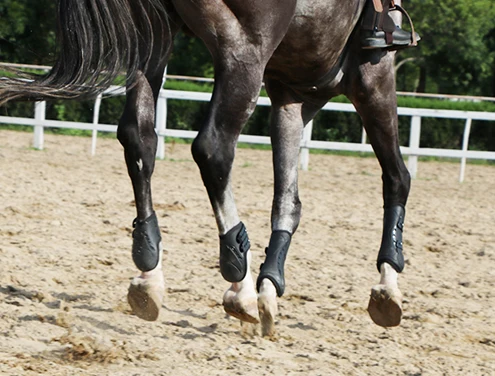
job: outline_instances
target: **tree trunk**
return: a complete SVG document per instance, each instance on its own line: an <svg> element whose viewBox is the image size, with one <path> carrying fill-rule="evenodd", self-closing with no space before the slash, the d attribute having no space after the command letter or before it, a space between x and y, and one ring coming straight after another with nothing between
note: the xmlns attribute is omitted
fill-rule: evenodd
<svg viewBox="0 0 495 376"><path fill-rule="evenodd" d="M426 80L427 76L426 67L423 65L421 65L420 68L420 72L419 81L417 86L415 92L424 93L426 90Z"/></svg>

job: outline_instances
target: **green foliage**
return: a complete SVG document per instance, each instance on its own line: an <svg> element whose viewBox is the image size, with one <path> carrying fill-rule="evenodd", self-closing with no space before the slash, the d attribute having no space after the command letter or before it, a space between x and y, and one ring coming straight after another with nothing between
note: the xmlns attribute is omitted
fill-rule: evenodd
<svg viewBox="0 0 495 376"><path fill-rule="evenodd" d="M398 97L398 106L402 107L436 109L454 110L463 111L495 112L495 102L479 101L452 100L444 99L436 99L412 97Z"/></svg>
<svg viewBox="0 0 495 376"><path fill-rule="evenodd" d="M174 51L168 65L168 74L185 75L203 77L213 77L213 68L210 55L203 43L197 38L187 35L183 33L179 33L174 41Z"/></svg>
<svg viewBox="0 0 495 376"><path fill-rule="evenodd" d="M495 2L491 0L447 0L440 2L432 0L407 0L402 3L410 14L422 39L417 48L407 49L398 53L396 58L398 90L408 91L495 96ZM55 40L56 20L56 0L0 0L0 61L35 64L51 64L57 48ZM180 33L174 41L174 52L168 66L168 74L174 74L207 77L213 77L213 67L210 54L199 39ZM322 111L316 118L314 124L314 139L359 142L361 138L361 122L357 114ZM460 148L464 122L459 120L424 118L422 122L422 133L421 146ZM168 127L178 129L199 129L208 109L208 104L190 101L168 100ZM404 107L450 109L468 111L486 111L495 112L495 103L485 102L467 102L400 97L397 104ZM93 102L50 101L47 108L47 118L54 119L90 122L93 116ZM495 124L482 121L473 121L470 149L495 150ZM100 123L117 124L125 102L125 97L111 97L103 100L100 113ZM250 134L269 135L269 107L258 107L242 132ZM180 90L211 92L214 86L209 83L196 83L168 79L166 88ZM33 117L33 103L11 103L0 109L0 114ZM401 144L408 145L410 117L399 117ZM345 97L336 97L332 101L349 103ZM0 71L1 76L10 73Z"/></svg>
<svg viewBox="0 0 495 376"><path fill-rule="evenodd" d="M213 92L213 84L209 83L202 83L190 81L180 80L176 80L168 79L166 82L164 88L172 90L178 90L198 92Z"/></svg>
<svg viewBox="0 0 495 376"><path fill-rule="evenodd" d="M35 64L49 64L53 59L55 49L56 11L57 2L45 0L0 0L0 61Z"/></svg>
<svg viewBox="0 0 495 376"><path fill-rule="evenodd" d="M410 58L414 60L399 69L397 80L399 90L412 91L416 90L437 93L495 96L495 23L495 3L491 0L445 0L440 2L432 0L408 0L404 5L412 17L416 29L422 38L417 47L398 53L397 62Z"/></svg>

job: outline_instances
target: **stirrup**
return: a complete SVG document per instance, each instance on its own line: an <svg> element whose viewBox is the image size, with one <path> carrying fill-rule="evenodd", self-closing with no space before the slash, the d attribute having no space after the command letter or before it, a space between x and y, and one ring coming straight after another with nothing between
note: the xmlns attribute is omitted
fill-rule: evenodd
<svg viewBox="0 0 495 376"><path fill-rule="evenodd" d="M361 34L361 47L364 49L382 49L391 51L416 46L420 37L415 31L413 23L407 11L393 1L387 0L373 0L372 4L368 3L367 8L364 9ZM401 12L407 19L411 28L411 32L406 31L396 24L390 14L390 12L395 10Z"/></svg>
<svg viewBox="0 0 495 376"><path fill-rule="evenodd" d="M388 10L390 11L397 10L401 12L407 19L409 23L411 30L411 43L408 45L404 47L413 47L417 46L417 43L420 38L418 39L419 35L415 32L414 26L412 20L406 10L402 7L401 6L394 3L393 7Z"/></svg>

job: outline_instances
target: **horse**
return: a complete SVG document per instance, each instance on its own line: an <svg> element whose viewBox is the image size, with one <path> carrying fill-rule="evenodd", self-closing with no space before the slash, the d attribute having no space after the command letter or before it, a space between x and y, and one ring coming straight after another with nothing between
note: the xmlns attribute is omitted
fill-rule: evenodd
<svg viewBox="0 0 495 376"><path fill-rule="evenodd" d="M125 160L135 196L136 218L133 223L132 259L141 274L132 280L128 292L128 301L137 317L152 321L157 319L164 295L161 236L153 206L150 182L154 168L157 140L155 129L155 107L175 35L184 29L202 40L213 57L215 83L208 113L191 148L193 157L199 168L218 226L220 271L224 279L231 284L223 296L223 307L228 314L245 322L261 323L262 335L273 336L278 309L277 299L283 296L285 289L284 267L290 244L300 222L302 206L298 193L298 157L303 128L332 97L343 94L352 102L360 116L382 170L383 230L376 265L381 279L371 289L368 311L375 324L386 327L399 325L402 317L402 295L398 285L398 275L404 267L402 238L406 204L410 188L410 177L399 150L397 107L393 62L395 52L383 49L374 50L362 49L359 42L361 20L366 0L350 0L343 5L339 0L254 0L247 2L239 0L60 0L58 8L58 36L60 51L51 71L31 82L9 79L0 80L0 101L91 97L108 87L122 71L126 71L126 102L116 135L124 149ZM251 253L248 232L237 211L232 188L231 173L238 136L255 107L263 81L272 103L270 129L273 156L274 186L270 236L265 259L255 283L251 273Z"/></svg>

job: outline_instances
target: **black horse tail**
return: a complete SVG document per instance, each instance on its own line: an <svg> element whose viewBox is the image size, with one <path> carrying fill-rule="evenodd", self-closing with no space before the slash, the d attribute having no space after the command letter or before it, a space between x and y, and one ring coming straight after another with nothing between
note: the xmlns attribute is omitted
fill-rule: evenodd
<svg viewBox="0 0 495 376"><path fill-rule="evenodd" d="M58 23L57 38L59 49L58 56L51 70L46 74L30 80L9 78L0 78L0 105L11 100L38 100L54 98L89 98L109 87L117 77L127 71L127 84L131 86L138 70L147 71L152 55L164 58L169 46L157 46L164 41L169 28L166 10L162 0L59 0L58 9ZM157 47L163 50L157 52Z"/></svg>

